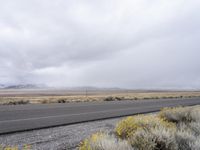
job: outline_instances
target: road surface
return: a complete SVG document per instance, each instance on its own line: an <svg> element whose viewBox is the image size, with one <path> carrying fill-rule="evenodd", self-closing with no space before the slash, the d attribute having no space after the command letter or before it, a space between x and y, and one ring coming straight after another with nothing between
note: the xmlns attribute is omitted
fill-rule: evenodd
<svg viewBox="0 0 200 150"><path fill-rule="evenodd" d="M181 105L185 106L188 105L195 105L200 104L200 98L194 98L190 99L173 99L151 100L143 100L121 101L99 102L90 102L78 103L56 104L37 104L19 105L13 106L9 105L5 106L0 106L0 134L4 134L22 131L52 127L71 124L89 121L119 117L131 115L135 114L152 112L157 111L164 107L180 106Z"/></svg>

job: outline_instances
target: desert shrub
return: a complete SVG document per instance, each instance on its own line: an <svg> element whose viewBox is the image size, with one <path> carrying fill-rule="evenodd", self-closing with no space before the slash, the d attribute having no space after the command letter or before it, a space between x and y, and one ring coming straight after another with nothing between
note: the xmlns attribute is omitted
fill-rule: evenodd
<svg viewBox="0 0 200 150"><path fill-rule="evenodd" d="M50 103L49 100L45 100L47 99L41 101L42 104L46 104Z"/></svg>
<svg viewBox="0 0 200 150"><path fill-rule="evenodd" d="M130 137L133 134L139 129L144 129L153 128L157 126L163 126L171 128L175 128L175 125L172 123L170 123L152 115L137 115L139 116L129 117L128 117L124 119L118 123L115 129L116 135L122 139L126 139Z"/></svg>
<svg viewBox="0 0 200 150"><path fill-rule="evenodd" d="M191 148L191 150L200 150L200 137L196 138L196 140L194 142L190 143L189 144Z"/></svg>
<svg viewBox="0 0 200 150"><path fill-rule="evenodd" d="M143 98L144 100L153 99L151 97L145 97Z"/></svg>
<svg viewBox="0 0 200 150"><path fill-rule="evenodd" d="M194 134L188 130L185 130L185 127L183 130L181 127L181 129L177 131L175 137L176 141L178 144L178 149L181 150L193 150L191 147L192 143L194 143L196 138Z"/></svg>
<svg viewBox="0 0 200 150"><path fill-rule="evenodd" d="M179 132L183 132L183 131L188 133L192 133L193 135L197 137L198 136L200 136L200 122L193 122L186 124L184 123L180 123L177 127L177 128Z"/></svg>
<svg viewBox="0 0 200 150"><path fill-rule="evenodd" d="M200 108L198 107L177 107L173 108L165 108L159 113L159 117L165 120L170 122L174 122L178 124L180 123L184 123L189 124L187 123L193 122L200 121Z"/></svg>
<svg viewBox="0 0 200 150"><path fill-rule="evenodd" d="M29 104L31 102L28 100L21 100L20 102L19 100L17 104Z"/></svg>
<svg viewBox="0 0 200 150"><path fill-rule="evenodd" d="M21 100L19 101L11 101L7 103L4 104L6 105L16 105L29 104L31 102L28 100Z"/></svg>
<svg viewBox="0 0 200 150"><path fill-rule="evenodd" d="M200 136L200 122L191 122L191 123L187 125L189 126L187 126L190 130L191 131L196 135L194 136Z"/></svg>
<svg viewBox="0 0 200 150"><path fill-rule="evenodd" d="M159 97L144 97L143 99L145 100L152 99L159 99Z"/></svg>
<svg viewBox="0 0 200 150"><path fill-rule="evenodd" d="M114 99L119 101L125 99L122 97L114 97L116 98Z"/></svg>
<svg viewBox="0 0 200 150"><path fill-rule="evenodd" d="M192 118L190 114L191 114L191 110L188 106L187 108L181 107L178 107L174 108L165 108L159 113L159 117L170 122L180 123L182 122L187 123L192 121Z"/></svg>
<svg viewBox="0 0 200 150"><path fill-rule="evenodd" d="M136 125L138 124L135 124L135 120L134 117L126 117L128 118L124 119L117 124L115 131L118 137L123 138L128 138L131 133L132 135L132 132L134 132L140 127Z"/></svg>
<svg viewBox="0 0 200 150"><path fill-rule="evenodd" d="M116 99L114 97L110 96L105 98L104 97L104 101L114 101Z"/></svg>
<svg viewBox="0 0 200 150"><path fill-rule="evenodd" d="M172 98L174 97L170 97L169 97L164 96L160 98L164 99Z"/></svg>
<svg viewBox="0 0 200 150"><path fill-rule="evenodd" d="M190 114L193 122L200 122L200 107L198 106L194 107L192 107L191 110Z"/></svg>
<svg viewBox="0 0 200 150"><path fill-rule="evenodd" d="M104 97L104 101L115 101L115 100L119 101L125 99L122 97L114 97L110 96L105 98Z"/></svg>
<svg viewBox="0 0 200 150"><path fill-rule="evenodd" d="M66 100L64 99L58 99L58 101L56 102L61 103L66 103Z"/></svg>
<svg viewBox="0 0 200 150"><path fill-rule="evenodd" d="M156 126L155 128L143 129L137 130L135 134L134 134L128 139L131 144L133 148L141 150L177 150L178 146L175 140L175 133L173 129L164 127L162 126Z"/></svg>
<svg viewBox="0 0 200 150"><path fill-rule="evenodd" d="M133 148L129 145L127 141L120 140L115 137L113 136L115 135L110 135L107 133L100 133L102 132L91 135L87 140L86 138L80 145L79 150L133 150Z"/></svg>

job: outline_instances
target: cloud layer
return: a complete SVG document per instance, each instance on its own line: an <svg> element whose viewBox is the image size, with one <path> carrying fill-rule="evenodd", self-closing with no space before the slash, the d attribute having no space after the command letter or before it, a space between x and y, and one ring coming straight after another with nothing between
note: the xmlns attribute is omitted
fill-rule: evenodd
<svg viewBox="0 0 200 150"><path fill-rule="evenodd" d="M26 83L41 84L45 84L53 86L100 86L107 87L142 88L169 88L196 89L200 88L200 63L199 59L200 51L200 45L199 41L200 37L200 1L196 0L187 1L183 0L171 0L165 1L155 0L151 1L147 0L104 0L100 1L94 0L65 0L49 1L45 0L41 1L37 0L9 0L0 2L0 83L7 84Z"/></svg>

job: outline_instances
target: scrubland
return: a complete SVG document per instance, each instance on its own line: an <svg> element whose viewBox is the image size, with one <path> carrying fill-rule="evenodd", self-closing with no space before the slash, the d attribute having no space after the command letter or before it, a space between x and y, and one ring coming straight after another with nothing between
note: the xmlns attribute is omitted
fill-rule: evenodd
<svg viewBox="0 0 200 150"><path fill-rule="evenodd" d="M112 132L100 132L92 134L91 136L84 140L80 143L79 150L199 150L200 148L200 106L192 106L190 107L186 107L166 108L162 109L158 114L144 115L139 115L128 117L120 121L116 126L115 130Z"/></svg>
<svg viewBox="0 0 200 150"><path fill-rule="evenodd" d="M62 91L46 90L37 91L25 90L0 90L0 104L19 104L40 103L44 104L49 103L58 103L79 102L84 102L99 101L97 102L106 101L112 101L129 100L133 100L152 99L156 99L177 98L187 98L200 97L200 92L198 91L141 91L127 90L105 91L68 91L60 90Z"/></svg>

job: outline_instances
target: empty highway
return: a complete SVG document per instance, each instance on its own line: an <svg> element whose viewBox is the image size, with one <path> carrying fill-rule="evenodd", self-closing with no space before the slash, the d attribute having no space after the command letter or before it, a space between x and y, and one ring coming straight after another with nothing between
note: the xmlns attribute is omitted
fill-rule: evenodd
<svg viewBox="0 0 200 150"><path fill-rule="evenodd" d="M0 134L4 134L22 131L52 127L71 124L102 119L105 119L130 115L158 111L162 108L165 107L179 106L196 105L200 104L200 98L192 98L190 99L173 99L151 100L146 100L120 101L98 102L71 103L59 104L39 104L17 105L8 105L0 106Z"/></svg>

